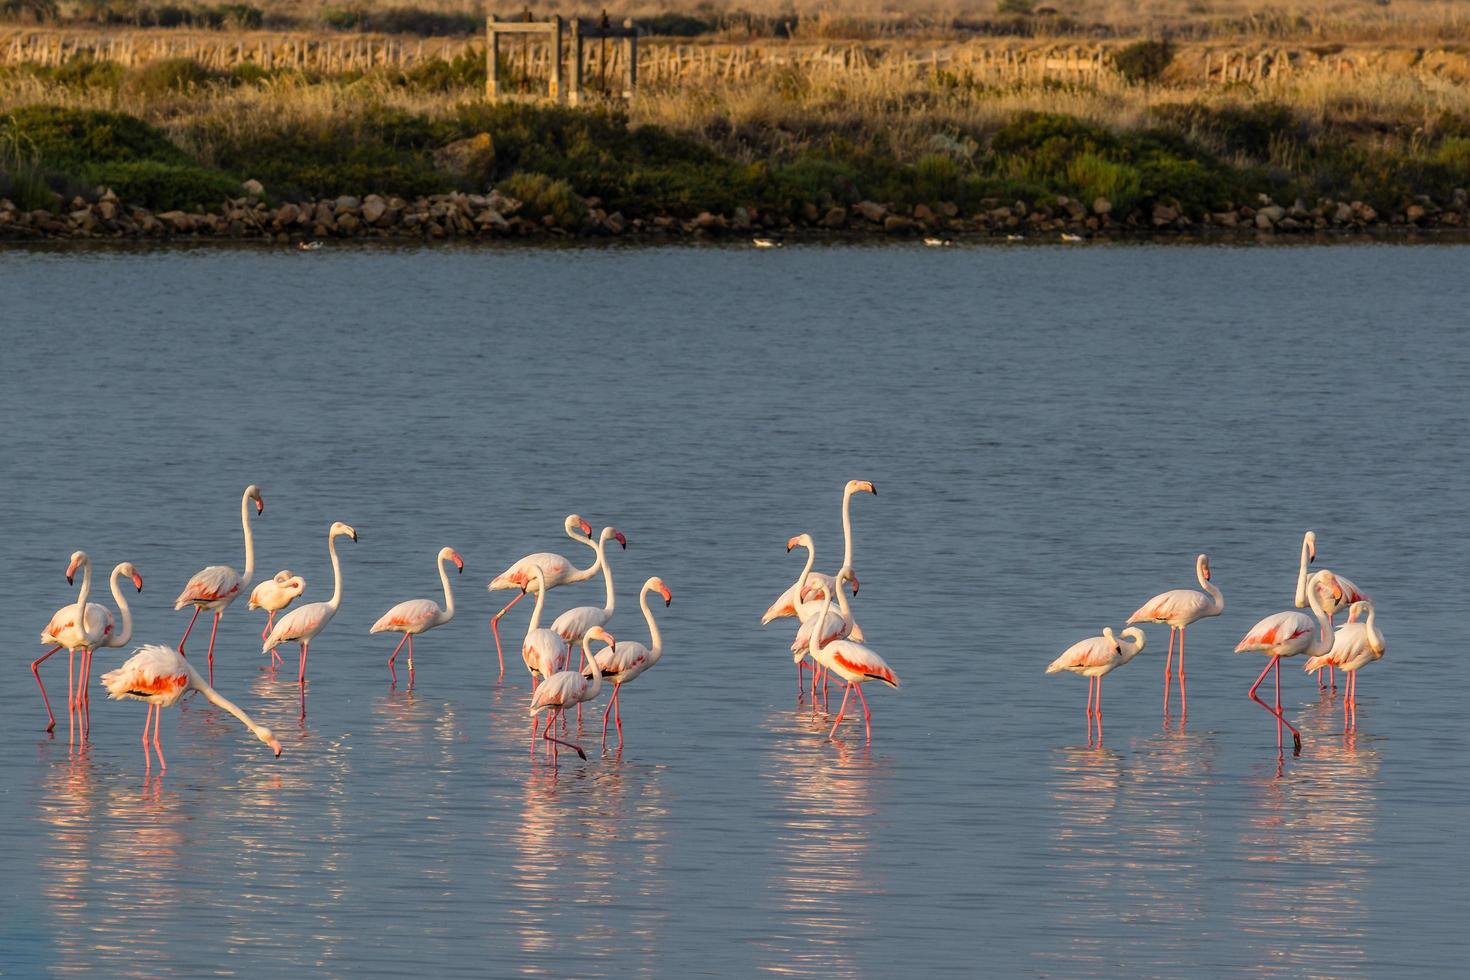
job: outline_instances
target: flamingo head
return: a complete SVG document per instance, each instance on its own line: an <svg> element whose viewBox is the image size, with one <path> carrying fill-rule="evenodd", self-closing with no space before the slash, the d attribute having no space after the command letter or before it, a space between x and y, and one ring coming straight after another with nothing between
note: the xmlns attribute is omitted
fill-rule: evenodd
<svg viewBox="0 0 1470 980"><path fill-rule="evenodd" d="M588 538L592 537L592 529L589 523L577 514L570 514L566 519L564 523L564 527L567 534L571 535L578 531Z"/></svg>
<svg viewBox="0 0 1470 980"><path fill-rule="evenodd" d="M1110 645L1115 653L1121 653L1121 645L1115 635L1111 627L1105 626L1102 630L1102 636Z"/></svg>
<svg viewBox="0 0 1470 980"><path fill-rule="evenodd" d="M621 546L625 551L627 546L626 537L617 529L609 526L602 531L602 539L604 542L609 539L616 539Z"/></svg>
<svg viewBox="0 0 1470 980"><path fill-rule="evenodd" d="M1212 580L1208 554L1200 554L1197 559L1197 566L1200 577L1206 581Z"/></svg>
<svg viewBox="0 0 1470 980"><path fill-rule="evenodd" d="M143 578L132 563L126 562L119 566L119 572L132 580L137 592L141 593L143 586Z"/></svg>
<svg viewBox="0 0 1470 980"><path fill-rule="evenodd" d="M282 753L282 747L269 728L263 726L255 730L254 734L273 751L275 757L279 758Z"/></svg>
<svg viewBox="0 0 1470 980"><path fill-rule="evenodd" d="M598 640L602 641L610 645L615 645L615 638L602 627L593 626L585 635L585 640L589 641Z"/></svg>
<svg viewBox="0 0 1470 980"><path fill-rule="evenodd" d="M354 542L358 542L358 534L353 527L342 522L334 522L331 527L329 533L329 537L334 538L338 536L349 536Z"/></svg>
<svg viewBox="0 0 1470 980"><path fill-rule="evenodd" d="M1309 563L1315 561L1316 555L1316 539L1315 532L1310 530L1305 533L1304 541L1307 551Z"/></svg>
<svg viewBox="0 0 1470 980"><path fill-rule="evenodd" d="M545 589L544 575L539 565L532 564L524 580L521 585L521 590L523 594L529 591L533 585L539 593Z"/></svg>
<svg viewBox="0 0 1470 980"><path fill-rule="evenodd" d="M859 582L854 570L849 566L844 566L837 574L836 579L839 583L842 581L847 581L851 583L853 596L857 596L859 589Z"/></svg>
<svg viewBox="0 0 1470 980"><path fill-rule="evenodd" d="M661 579L657 577L651 577L645 584L645 591L650 590L657 590L663 597L667 608L671 603L671 592Z"/></svg>
<svg viewBox="0 0 1470 980"><path fill-rule="evenodd" d="M78 567L90 562L84 551L75 551L72 555L66 572L66 576L68 584L73 584L74 576Z"/></svg>
<svg viewBox="0 0 1470 980"><path fill-rule="evenodd" d="M871 494L876 495L876 490L875 486L871 481L859 480L849 480L845 487L845 494L849 495L859 492L865 492Z"/></svg>
<svg viewBox="0 0 1470 980"><path fill-rule="evenodd" d="M810 551L814 549L814 545L813 540L808 532L799 535L791 537L786 544L786 550L789 552L798 546L803 547Z"/></svg>
<svg viewBox="0 0 1470 980"><path fill-rule="evenodd" d="M1355 622L1366 615L1372 608L1370 600L1359 600L1352 603L1349 610L1349 622Z"/></svg>
<svg viewBox="0 0 1470 980"><path fill-rule="evenodd" d="M284 587L291 580L293 573L289 570L284 569L277 572L273 577L273 581L278 585Z"/></svg>
<svg viewBox="0 0 1470 980"><path fill-rule="evenodd" d="M443 547L437 556L439 561L449 560L453 561L457 568L459 573L462 573L464 566L464 562L461 556L451 548Z"/></svg>
<svg viewBox="0 0 1470 980"><path fill-rule="evenodd" d="M303 594L306 586L304 578L298 575L291 575L282 585L282 589L296 596Z"/></svg>
<svg viewBox="0 0 1470 980"><path fill-rule="evenodd" d="M254 501L257 514L262 514L264 505L263 499L260 489L253 484L246 488L245 494L246 498Z"/></svg>

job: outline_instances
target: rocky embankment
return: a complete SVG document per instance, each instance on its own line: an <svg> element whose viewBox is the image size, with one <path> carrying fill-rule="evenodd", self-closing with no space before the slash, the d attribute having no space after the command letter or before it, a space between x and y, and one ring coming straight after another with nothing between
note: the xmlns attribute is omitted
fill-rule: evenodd
<svg viewBox="0 0 1470 980"><path fill-rule="evenodd" d="M1372 233L1436 229L1470 231L1470 201L1464 188L1456 188L1449 200L1435 201L1423 196L1385 213L1359 201L1280 204L1261 194L1255 203L1220 212L1188 215L1165 203L1119 215L1106 198L1087 203L1061 196L1048 205L986 200L982 209L964 215L954 203L900 209L870 200L822 209L807 203L795 219L741 207L728 214L701 213L694 218L634 217L607 211L599 198L584 198L585 212L572 223L529 214L523 204L496 191L484 195L455 193L410 199L374 195L271 204L258 182L246 181L242 196L209 211L151 211L126 204L105 188L90 199L78 197L56 210L23 210L0 198L0 240L71 239L203 239L272 240L283 243L332 238L454 240L551 237L647 236L704 237L822 233L837 235L939 235L992 236L1057 233L1090 237L1130 237L1216 231L1273 235L1339 231Z"/></svg>

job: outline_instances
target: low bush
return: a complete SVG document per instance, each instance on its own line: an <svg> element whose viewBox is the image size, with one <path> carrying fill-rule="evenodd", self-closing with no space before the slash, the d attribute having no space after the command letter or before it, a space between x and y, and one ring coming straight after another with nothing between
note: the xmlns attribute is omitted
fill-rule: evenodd
<svg viewBox="0 0 1470 980"><path fill-rule="evenodd" d="M501 193L521 201L526 214L535 218L550 216L561 226L565 227L578 225L586 214L586 207L584 202L567 181L554 179L544 174L528 171L524 171L513 175L498 185Z"/></svg>
<svg viewBox="0 0 1470 980"><path fill-rule="evenodd" d="M97 186L110 188L124 201L160 211L179 209L193 211L217 208L226 199L241 196L240 181L216 170L209 170L196 165L177 165L145 160L141 161L96 164L86 168L85 175L89 182Z"/></svg>

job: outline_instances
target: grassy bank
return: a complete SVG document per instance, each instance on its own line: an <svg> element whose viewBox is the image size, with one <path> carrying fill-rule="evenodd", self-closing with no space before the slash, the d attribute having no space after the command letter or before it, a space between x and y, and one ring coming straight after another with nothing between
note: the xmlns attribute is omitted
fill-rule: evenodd
<svg viewBox="0 0 1470 980"><path fill-rule="evenodd" d="M1250 222L1264 195L1288 208L1332 214L1339 202L1358 202L1387 222L1454 208L1470 181L1470 95L1462 84L1412 75L1343 78L1307 76L1266 88L1144 84L1115 75L1086 86L1048 83L998 86L940 71L913 78L867 73L774 73L739 84L646 90L624 108L482 103L483 62L467 58L329 77L243 65L224 73L184 60L153 61L134 69L81 59L58 67L20 66L0 69L0 194L22 211L59 209L110 188L121 202L156 210L208 210L239 194L242 180L259 181L269 204L372 194L409 199L457 191L482 195L494 187L525 203L525 215L571 231L586 230L591 212L645 222L754 211L776 226L838 225L832 211L877 201L893 216L935 215L935 227L1004 206L1025 216L1068 199L1104 226L1171 227L1210 222L1229 212Z"/></svg>

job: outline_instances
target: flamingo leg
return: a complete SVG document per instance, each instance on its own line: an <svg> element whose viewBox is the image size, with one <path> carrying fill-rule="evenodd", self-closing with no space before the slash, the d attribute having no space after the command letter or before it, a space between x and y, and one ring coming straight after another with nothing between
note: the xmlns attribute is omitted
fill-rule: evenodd
<svg viewBox="0 0 1470 980"><path fill-rule="evenodd" d="M1187 690L1185 668L1185 639L1186 627L1180 627L1179 632L1179 646L1178 675L1181 713L1180 718L1182 724L1187 715ZM1099 692L1100 690L1100 681L1099 677Z"/></svg>
<svg viewBox="0 0 1470 980"><path fill-rule="evenodd" d="M300 643L300 653L298 677L298 683L304 686L308 654L309 641L303 639Z"/></svg>
<svg viewBox="0 0 1470 980"><path fill-rule="evenodd" d="M178 651L181 656L185 656L185 643L192 630L202 608L196 605L194 614L178 646Z"/></svg>
<svg viewBox="0 0 1470 980"><path fill-rule="evenodd" d="M842 702L832 728L829 732L829 739L833 737L844 716L845 710L853 686L850 681L847 685Z"/></svg>
<svg viewBox="0 0 1470 980"><path fill-rule="evenodd" d="M60 650L62 646L58 645L31 663L31 669L41 692L48 716L48 724L45 730L49 733L54 731L55 725L55 719L43 684L39 675L39 665Z"/></svg>
<svg viewBox="0 0 1470 980"><path fill-rule="evenodd" d="M1169 704L1171 689L1171 671L1176 630L1171 625L1169 636L1169 645L1166 657L1166 663L1164 673L1164 686L1163 709L1165 718L1169 717ZM1091 731L1089 727L1089 736Z"/></svg>
<svg viewBox="0 0 1470 980"><path fill-rule="evenodd" d="M1344 733L1347 734L1351 732L1350 714L1350 707L1352 699L1352 685L1353 679L1350 675L1348 679L1343 701L1344 727Z"/></svg>
<svg viewBox="0 0 1470 980"><path fill-rule="evenodd" d="M804 660L796 662L796 686L798 697L798 704L803 700L804 690L803 678ZM604 726L604 738L605 736L605 724Z"/></svg>
<svg viewBox="0 0 1470 980"><path fill-rule="evenodd" d="M568 747L576 751L580 758L585 761L587 757L584 750L577 744L559 739L551 735L551 726L549 723L546 729L541 736L548 741L555 744ZM558 708L557 713L563 715L565 714L565 708ZM557 750L553 748L553 754Z"/></svg>
<svg viewBox="0 0 1470 980"><path fill-rule="evenodd" d="M81 679L79 687L79 708L82 736L84 740L89 737L90 727L90 679L93 650L84 648L82 656Z"/></svg>
<svg viewBox="0 0 1470 980"><path fill-rule="evenodd" d="M870 712L860 685L855 685L854 689L858 696L863 708L866 736L867 741L871 742L871 735Z"/></svg>
<svg viewBox="0 0 1470 980"><path fill-rule="evenodd" d="M620 689L620 685L614 685L614 694L609 700L604 712L604 718L602 728L602 743L605 747L606 741L607 729L610 715L617 700L617 694ZM798 664L798 675L800 672L800 668Z"/></svg>
<svg viewBox="0 0 1470 980"><path fill-rule="evenodd" d="M1101 686L1102 676L1097 676L1097 689L1094 716L1097 732L1097 745L1101 747L1103 739L1101 702Z"/></svg>
<svg viewBox="0 0 1470 980"><path fill-rule="evenodd" d="M493 616L490 622L496 645L497 656L499 664L499 677L504 678L504 665L502 647L498 631L498 621L521 599L525 597L527 593L523 591L513 599L509 603Z"/></svg>
<svg viewBox="0 0 1470 980"><path fill-rule="evenodd" d="M407 661L409 670L409 689L411 690L414 685L415 674L414 667L413 634L406 634L408 642L408 657Z"/></svg>
<svg viewBox="0 0 1470 980"><path fill-rule="evenodd" d="M207 656L209 683L213 687L213 652L218 628L222 612L217 610L214 615L213 623Z"/></svg>
<svg viewBox="0 0 1470 980"><path fill-rule="evenodd" d="M1273 710L1271 706L1257 696L1257 690L1264 681L1267 674L1271 672L1273 666L1277 667L1277 686L1279 691L1279 657L1272 657L1270 661L1250 689L1248 696L1277 718L1278 724L1278 739L1280 735L1280 725L1283 724L1292 731L1294 738L1294 752L1299 755L1300 749L1300 734L1298 730L1283 718L1279 705L1279 693L1277 707Z"/></svg>
<svg viewBox="0 0 1470 980"><path fill-rule="evenodd" d="M1093 701L1096 684L1096 677L1089 677L1088 699L1085 712L1087 727L1087 736L1088 744L1092 745L1093 729L1092 725L1093 709Z"/></svg>
<svg viewBox="0 0 1470 980"><path fill-rule="evenodd" d="M623 743L623 735L621 721L621 711L620 696L621 685L616 685L613 698L615 704L614 715L615 724L618 735L618 746L620 750Z"/></svg>
<svg viewBox="0 0 1470 980"><path fill-rule="evenodd" d="M151 757L149 747L149 732L153 719L156 705L149 703L141 740L145 755L145 771L151 769Z"/></svg>
<svg viewBox="0 0 1470 980"><path fill-rule="evenodd" d="M394 664L395 659L400 650L408 639L408 634L404 634L394 649L387 661L392 681L392 686L396 688L396 672Z"/></svg>
<svg viewBox="0 0 1470 980"><path fill-rule="evenodd" d="M268 638L270 630L271 630L273 625L274 611L268 611L268 620L266 626L262 629L261 638L263 642Z"/></svg>
<svg viewBox="0 0 1470 980"><path fill-rule="evenodd" d="M153 730L153 746L159 760L161 771L166 771L167 767L161 745L160 735L161 729L162 704L155 705L155 710Z"/></svg>

